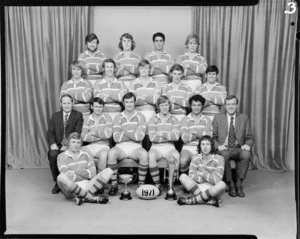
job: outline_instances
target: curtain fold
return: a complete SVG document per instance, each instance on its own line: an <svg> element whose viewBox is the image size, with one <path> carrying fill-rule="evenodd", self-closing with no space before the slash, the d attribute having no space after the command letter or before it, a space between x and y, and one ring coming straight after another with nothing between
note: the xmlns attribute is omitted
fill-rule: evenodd
<svg viewBox="0 0 300 239"><path fill-rule="evenodd" d="M6 126L7 149L6 153L8 166L14 168L28 168L49 167L47 155L48 147L46 135L49 121L52 113L59 110L59 92L62 83L70 78L69 66L72 61L78 59L78 54L85 49L84 39L88 32L89 11L89 7L5 7L6 61L6 106L7 128Z"/></svg>
<svg viewBox="0 0 300 239"><path fill-rule="evenodd" d="M199 36L200 40L199 52L207 59L209 65L217 65L220 71L219 82L227 87L228 94L235 94L239 100L240 112L245 113L249 116L251 126L256 142L252 151L253 155L252 162L255 167L259 169L282 170L289 170L286 158L287 157L289 125L293 100L295 76L295 54L297 26L290 26L291 21L297 22L297 12L293 15L283 14L287 7L288 0L260 0L258 5L238 7L193 7L193 32Z"/></svg>

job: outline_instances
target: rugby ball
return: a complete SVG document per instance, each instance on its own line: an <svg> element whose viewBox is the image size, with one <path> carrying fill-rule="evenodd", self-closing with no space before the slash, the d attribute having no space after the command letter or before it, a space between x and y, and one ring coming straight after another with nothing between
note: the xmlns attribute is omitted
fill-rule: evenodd
<svg viewBox="0 0 300 239"><path fill-rule="evenodd" d="M145 184L140 186L139 186L136 191L136 193L139 198L147 200L154 199L159 195L159 189L154 185L149 184Z"/></svg>

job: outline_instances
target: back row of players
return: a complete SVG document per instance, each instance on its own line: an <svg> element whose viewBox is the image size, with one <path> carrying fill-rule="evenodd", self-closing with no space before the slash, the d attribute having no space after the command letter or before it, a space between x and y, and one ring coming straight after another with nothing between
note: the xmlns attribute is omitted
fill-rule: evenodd
<svg viewBox="0 0 300 239"><path fill-rule="evenodd" d="M65 139L74 131L82 135L83 140L89 144L81 149L97 159L97 169L99 173L104 172L107 167L113 171L110 178L112 185L108 195L115 195L118 191L117 180L118 161L128 157L139 161L139 184L144 183L148 167L155 185L161 190L157 161L162 158L166 158L170 163L180 163L180 172L192 174L191 168L197 171L197 165L190 163L193 156L199 161L198 155L197 146L200 138L205 135L212 136L213 131L212 122L214 116L220 112L220 108L224 103L227 93L225 87L216 82L218 71L216 66L207 67L205 59L198 54L199 38L195 35L188 35L186 42L188 51L177 59L178 64L173 64L170 55L163 51L165 36L161 33L153 34L154 51L147 54L143 61L134 51L135 43L131 35L127 33L121 36L119 47L122 51L112 59L105 59L104 55L98 51L99 40L95 34L90 34L86 37L87 51L79 55L79 59L71 64L72 79L62 85L60 95L63 114L60 118L65 119L66 111L63 106L70 103L75 109L83 114L84 120L82 131L68 129L69 119L64 124L63 134L60 140L54 143L55 133L55 121L52 116L48 132L48 138L50 146L49 157L53 178L56 182L59 172L55 168L57 155L61 153L58 159L58 168L61 173L70 173L68 160L72 153L67 150L70 142ZM241 156L236 152L232 152L225 157L225 181L229 186L229 196L244 196L241 183L245 177L250 158L250 148L253 144L254 140L249 128L249 123L246 117L245 126L247 131L242 144L234 137L234 149L239 149L249 153L238 158L242 162L238 168L238 182L233 182L231 174L229 160L230 156ZM193 182L199 183L205 181L215 186L219 183L217 192L213 193L215 197L223 193L225 187L222 183L224 168L224 161L223 157L210 156L219 163L210 174L202 178L196 172ZM191 192L199 190L182 174L180 178L183 185ZM184 147L174 147L174 143L181 138ZM63 186L56 184L52 192L57 194ZM234 102L236 107L238 102L236 97L228 97L228 102ZM110 149L110 140L111 136L117 145ZM207 82L202 85L202 76L204 72ZM72 173L68 178L76 182L76 177ZM186 204L186 199L181 198L178 203ZM228 130L225 137L228 145ZM90 107L94 113L90 115ZM214 150L208 150L210 155ZM141 144L142 140L144 149Z"/></svg>

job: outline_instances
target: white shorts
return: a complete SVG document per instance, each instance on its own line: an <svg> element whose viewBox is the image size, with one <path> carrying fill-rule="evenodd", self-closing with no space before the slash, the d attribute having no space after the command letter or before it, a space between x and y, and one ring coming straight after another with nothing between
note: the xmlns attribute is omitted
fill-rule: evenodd
<svg viewBox="0 0 300 239"><path fill-rule="evenodd" d="M153 149L157 150L162 156L162 157L166 159L169 154L171 151L171 150L175 149L174 145L172 144L153 144L150 149L150 150Z"/></svg>
<svg viewBox="0 0 300 239"><path fill-rule="evenodd" d="M179 123L180 123L182 119L187 115L184 114L172 114L172 116L176 117L178 119Z"/></svg>
<svg viewBox="0 0 300 239"><path fill-rule="evenodd" d="M120 114L120 112L103 112L106 114L110 116L112 120L112 122L113 122L116 116Z"/></svg>
<svg viewBox="0 0 300 239"><path fill-rule="evenodd" d="M87 149L91 152L93 157L96 157L99 152L100 151L104 149L108 149L109 151L110 147L108 146L108 142L99 142L101 143L97 142L99 143L92 143L82 147L83 152L86 148Z"/></svg>
<svg viewBox="0 0 300 239"><path fill-rule="evenodd" d="M192 146L184 145L181 151L182 152L184 150L188 151L194 155L195 154L197 154L197 146Z"/></svg>
<svg viewBox="0 0 300 239"><path fill-rule="evenodd" d="M87 187L89 180L83 180L75 183L80 187L85 190Z"/></svg>
<svg viewBox="0 0 300 239"><path fill-rule="evenodd" d="M200 85L202 85L202 82L199 80L182 80L182 82L181 80L182 84L189 86L192 90L193 94L195 92L196 88Z"/></svg>
<svg viewBox="0 0 300 239"><path fill-rule="evenodd" d="M115 147L116 147L123 151L128 159L129 158L130 158L133 152L137 149L142 148L142 145L140 143L134 142L124 142L120 143L117 143Z"/></svg>
<svg viewBox="0 0 300 239"><path fill-rule="evenodd" d="M200 189L201 193L202 192L212 187L213 185L207 182L203 182L205 183L201 183L197 184Z"/></svg>
<svg viewBox="0 0 300 239"><path fill-rule="evenodd" d="M155 111L151 110L140 110L142 111L138 111L145 116L146 120L146 124L148 124L149 121L151 117L152 117L156 114Z"/></svg>

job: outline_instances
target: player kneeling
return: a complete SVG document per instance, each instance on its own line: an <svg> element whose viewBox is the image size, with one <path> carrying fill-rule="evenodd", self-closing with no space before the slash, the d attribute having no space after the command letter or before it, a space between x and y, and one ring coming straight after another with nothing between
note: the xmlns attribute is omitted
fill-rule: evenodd
<svg viewBox="0 0 300 239"><path fill-rule="evenodd" d="M96 168L92 157L87 153L81 150L82 140L80 136L81 135L76 132L69 134L68 141L68 148L64 153L59 154L58 159L58 168L60 172L59 176L57 178L58 185L64 194L67 199L76 199L76 203L79 205L85 202L106 204L109 200L106 195L95 196L95 192L103 188L105 184L109 181L113 174L113 172L110 168L106 168L96 175Z"/></svg>
<svg viewBox="0 0 300 239"><path fill-rule="evenodd" d="M175 167L175 165L179 164L179 160L180 156L178 152L174 146L174 142L178 140L180 136L180 131L179 122L177 118L170 114L170 109L171 105L168 97L164 96L160 96L157 101L157 106L159 113L154 116L150 119L148 127L149 129L149 137L152 144L149 153L149 163L150 173L155 184L158 188L161 195L162 189L160 182L159 167L158 169L157 161L164 158L168 161L169 167L169 186L173 186L173 182Z"/></svg>
<svg viewBox="0 0 300 239"><path fill-rule="evenodd" d="M207 204L219 207L219 200L221 196L224 192L226 188L226 184L222 180L223 175L224 171L224 164L225 162L223 156L215 154L214 143L213 139L209 136L205 135L200 138L199 143L197 147L198 153L193 156L189 169L189 176L185 174L181 174L180 181L185 188L195 196L187 198L183 197L178 198L177 203L181 205Z"/></svg>

